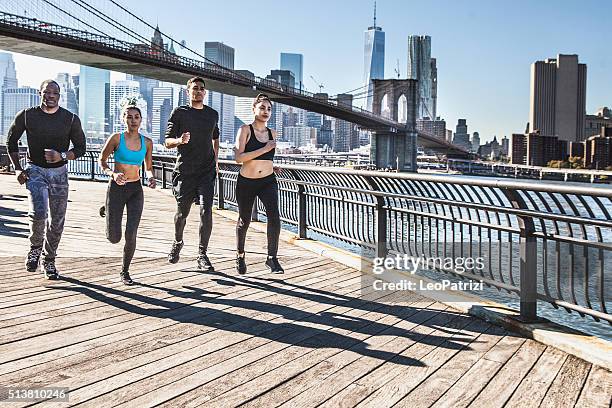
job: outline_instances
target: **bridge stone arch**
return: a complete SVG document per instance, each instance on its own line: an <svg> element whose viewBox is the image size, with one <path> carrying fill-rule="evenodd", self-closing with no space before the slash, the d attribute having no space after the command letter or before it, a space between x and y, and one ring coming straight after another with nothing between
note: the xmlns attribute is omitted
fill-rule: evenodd
<svg viewBox="0 0 612 408"><path fill-rule="evenodd" d="M401 171L416 171L416 142L417 138L416 123L418 109L417 86L419 81L410 79L390 79L386 80L374 79L373 101L372 112L386 118L387 114L384 104L388 106L388 118L399 123L400 119L400 103L406 108L401 122L407 126L403 129L392 130L384 129L374 131L372 135L371 150L371 159L378 168L389 168ZM386 104L382 103L386 95Z"/></svg>
<svg viewBox="0 0 612 408"><path fill-rule="evenodd" d="M402 123L406 123L407 119L407 99L405 95L406 94L401 94L398 99L397 103L398 117L398 122Z"/></svg>
<svg viewBox="0 0 612 408"><path fill-rule="evenodd" d="M390 119L398 122L398 104L399 100L402 95L406 98L406 102L407 110L406 115L407 119L406 123L408 128L413 129L416 127L416 118L418 105L417 90L418 80L407 79L403 80L399 79L380 80L374 79L373 113L383 116L383 108L382 104L384 96L387 95L387 99L390 112Z"/></svg>

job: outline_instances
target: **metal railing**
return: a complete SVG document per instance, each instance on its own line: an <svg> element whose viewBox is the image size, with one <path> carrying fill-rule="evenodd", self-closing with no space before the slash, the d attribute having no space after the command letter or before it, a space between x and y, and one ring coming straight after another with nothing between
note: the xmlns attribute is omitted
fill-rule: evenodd
<svg viewBox="0 0 612 408"><path fill-rule="evenodd" d="M343 170L331 168L283 165L278 176L281 220L295 227L300 238L307 238L314 233L360 248L363 254L380 257L397 254L432 257L459 257L481 255L485 261L482 270L459 273L451 268L437 267L433 271L482 282L487 285L517 296L520 301L520 317L525 320L537 320L537 302L547 302L558 308L612 324L612 315L608 312L610 292L608 280L612 277L612 187L605 185L584 186L570 183L516 180L454 176ZM240 165L222 160L216 188L216 199L219 207L236 206L235 187ZM96 165L98 152L89 152L86 156L69 164L71 174L90 179L104 179ZM175 158L170 156L154 156L154 174L162 188L170 187ZM255 214L266 214L259 202Z"/></svg>
<svg viewBox="0 0 612 408"><path fill-rule="evenodd" d="M457 273L454 269L434 268L441 272L455 275L460 278L475 280L519 296L521 319L537 320L537 301L545 301L556 307L612 323L612 317L607 311L606 264L610 266L612 250L612 188L605 186L586 187L556 183L511 181L497 179L483 180L463 177L339 170L328 168L319 169L306 166L283 166L279 178L279 197L282 220L296 226L300 237L307 238L309 230L359 247L365 252L380 257L397 254L443 258L482 255L485 267L479 271ZM221 208L227 203L236 204L234 192L239 166L228 162L223 163L219 180L219 204ZM259 203L259 212L264 214L264 207Z"/></svg>

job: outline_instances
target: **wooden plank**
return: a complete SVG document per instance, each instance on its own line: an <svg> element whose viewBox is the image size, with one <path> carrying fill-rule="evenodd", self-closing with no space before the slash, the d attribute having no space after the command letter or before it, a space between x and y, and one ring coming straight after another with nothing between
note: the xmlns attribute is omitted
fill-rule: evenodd
<svg viewBox="0 0 612 408"><path fill-rule="evenodd" d="M255 362L205 384L198 389L182 396L176 401L170 402L185 405L196 405L203 403L213 406L217 405L226 406L245 400L253 396L271 389L276 389L278 385L293 377L298 373L303 372L348 348L354 353L361 355L368 354L371 347L366 348L364 344L369 345L371 339L383 332L391 330L395 324L417 312L409 306L395 316L381 313L387 307L381 304L381 309L368 312L354 309L344 314L347 318L344 322L339 321L332 316L329 333L316 336L303 343L297 343L267 358L262 362ZM402 297L397 294L390 294L385 299ZM335 341L335 334L342 335ZM333 343L333 347L328 346Z"/></svg>
<svg viewBox="0 0 612 408"><path fill-rule="evenodd" d="M513 394L506 406L519 408L526 407L539 407L542 400L548 389L567 358L566 354L552 347L547 347L545 351L529 373L525 377Z"/></svg>
<svg viewBox="0 0 612 408"><path fill-rule="evenodd" d="M177 323L169 320L178 315L185 322L189 322L192 316L203 318L205 316L196 310L188 314L183 310L171 310L166 313L161 314L160 317L165 317L165 320L155 320L154 317L152 322L140 319L137 324L132 323L124 326L117 330L94 337L90 340L78 342L61 348L49 349L47 344L35 354L27 358L16 359L8 363L0 365L0 373L9 373L14 371L20 369L47 361L53 361L67 354L89 350L101 343L108 341L110 335L111 339L120 338L127 334L134 335L140 332L148 332L157 328L168 326ZM258 291L253 292L253 290L248 288L233 291L227 295L227 299L238 299L242 297L246 300L252 300L270 295L269 293ZM214 313L212 309L209 312Z"/></svg>
<svg viewBox="0 0 612 408"><path fill-rule="evenodd" d="M533 340L528 339L491 380L470 405L470 407L479 407L502 406L506 403L514 391L545 350L546 346Z"/></svg>
<svg viewBox="0 0 612 408"><path fill-rule="evenodd" d="M372 347L378 344L387 353L376 358L372 356L355 356L351 353L342 357L349 359L349 364L341 366L324 380L317 384L317 393L303 392L289 402L294 406L308 406L317 405L327 400L333 395L337 395L351 383L380 367L386 362L400 355L411 355L410 349L417 344L423 338L434 331L433 326L448 324L451 314L435 312L444 312L446 308L436 303L427 303L427 300L419 301L413 308L421 310L410 318L398 323L396 328L413 333L408 336L400 336L399 330L391 330L374 343Z"/></svg>
<svg viewBox="0 0 612 408"><path fill-rule="evenodd" d="M505 330L496 326L491 326L465 349L460 351L434 373L412 390L401 400L394 407L410 407L414 408L431 406L487 352L496 345L505 334Z"/></svg>
<svg viewBox="0 0 612 408"><path fill-rule="evenodd" d="M286 325L294 320L290 313L285 317L274 317L274 311L268 317L275 319L271 322L247 318L239 319L236 323L236 327L227 327L223 330L229 330L234 334L230 337L218 330L214 333L215 339L209 339L210 335L206 334L198 341L198 345L168 356L168 350L157 350L148 356L137 356L141 360L138 364L133 361L124 361L111 367L105 367L69 380L57 383L56 386L68 386L73 390L77 390L71 396L71 403L82 402L118 387L141 378L147 378L154 374L159 373L199 357L198 367L202 367L210 358L209 354L225 348L229 345L243 341L254 336L269 336L276 338L280 328L286 327L297 329L303 326ZM320 304L315 304L312 310L305 311L294 309L292 313L304 320L305 316L314 317L321 309L332 308L339 308L339 306ZM219 363L220 367L228 367L227 355L222 353ZM313 335L307 331L302 330L298 335L303 336ZM352 303L356 305L363 303L363 300L355 298ZM237 308L239 313L248 312L248 308ZM103 382L99 382L100 377L107 379L112 372L112 377ZM238 363L244 363L244 357L237 358ZM284 325L278 326L284 320L288 320ZM89 383L92 385L83 387L82 386ZM182 386L186 381L181 381ZM176 392L176 386L172 392ZM181 347L186 347L183 343Z"/></svg>
<svg viewBox="0 0 612 408"><path fill-rule="evenodd" d="M183 284L196 285L203 280L201 273L197 272L192 272L186 273L182 271L174 271L169 273L151 275L154 279L147 279L146 286L136 285L126 290L125 286L119 282L108 285L104 285L104 289L96 289L95 292L105 293L107 299L112 299L128 296L146 296L163 290L163 287L155 287L161 284L177 283L173 280L189 277L193 282L186 282ZM8 328L14 326L16 322L25 321L36 321L42 319L47 319L50 311L52 316L58 316L58 313L65 312L67 308L60 302L44 303L43 311L39 310L35 313L27 315L20 314L18 317L9 318L14 315L7 315L5 320L0 322L0 326L7 329L0 329L0 339L3 339L2 334L3 330L9 330L10 334L20 335L13 330ZM83 302L71 302L69 307L72 311L80 305L84 305L83 310L91 309L99 303L94 300L88 301L85 298ZM81 284L62 285L62 290L77 290L83 286L93 285L90 282ZM216 283L204 280L205 285L197 285L202 290L215 287ZM22 339L26 337L27 325L18 326L20 333L23 334ZM71 320L78 320L79 315L66 317ZM112 306L102 304L98 307L115 308ZM19 308L15 307L11 310L15 313L19 313ZM29 304L24 310L36 309ZM134 278L139 280L143 275L135 275ZM49 324L54 324L54 320L46 320ZM35 324L38 330L42 330L39 324ZM162 293L162 298L170 296ZM83 320L90 321L88 318ZM292 264L287 265L289 268Z"/></svg>
<svg viewBox="0 0 612 408"><path fill-rule="evenodd" d="M104 344L100 344L100 340L95 340L96 350L96 360L101 356L107 355L100 349L109 346L105 343L111 344L125 342L127 347L130 343L125 341L130 340L132 344L130 351L136 353L141 344L145 343L149 338L153 339L158 336L162 336L166 330L170 330L174 331L176 342L184 340L178 330L177 324L168 323L158 329L154 327L150 327L151 331L143 330L142 334L131 332L130 334L135 336L126 338L121 336L107 336L104 340ZM46 376L43 372L70 366L72 371L77 369L82 362L84 366L83 372L88 372L91 368L90 362L91 358L87 351L56 359L52 359L47 363L48 367L43 364L38 364L29 370L20 370L19 374L27 372L30 377L35 377L38 382ZM325 287L333 288L333 284L338 278L331 279L322 280L320 284L312 284L318 287L320 285L329 285ZM0 378L0 382L13 380L18 381L11 373L6 379ZM243 299L252 299L253 296L244 295ZM253 312L253 316L261 316L261 313ZM207 331L196 330L197 334L201 334ZM117 351L121 351L121 347L117 350L111 348L110 352ZM165 341L165 346L174 343ZM190 330L194 325L192 324L186 328ZM125 352L123 356L120 360L125 359ZM54 380L48 379L49 383ZM261 298L266 300L266 297ZM195 326L200 327L200 324ZM93 368L98 368L94 365Z"/></svg>
<svg viewBox="0 0 612 408"><path fill-rule="evenodd" d="M546 393L540 407L545 408L552 408L573 407L577 401L585 382L591 368L591 364L569 354L561 369Z"/></svg>
<svg viewBox="0 0 612 408"><path fill-rule="evenodd" d="M473 342L477 340L482 333L489 329L490 325L487 323L478 319L470 318L468 324L464 327L457 330L450 330L446 339L440 345L429 344L430 351L420 360L421 365L409 366L403 367L399 373L391 380L376 390L356 406L363 407L391 407L404 398L407 394L421 383L425 379L434 373L445 363L460 351L468 347Z"/></svg>
<svg viewBox="0 0 612 408"><path fill-rule="evenodd" d="M323 364L305 372L259 397L244 406L276 406L288 400L310 388L313 381L324 379L339 369L349 364L352 361L346 361L348 358L341 353L326 360ZM341 367L334 366L334 362L341 364ZM372 348L371 344L368 345Z"/></svg>
<svg viewBox="0 0 612 408"><path fill-rule="evenodd" d="M604 368L596 366L593 366L590 371L575 407L582 408L609 408L612 404L612 374Z"/></svg>
<svg viewBox="0 0 612 408"><path fill-rule="evenodd" d="M380 366L355 381L342 391L323 403L320 407L356 406L403 372L407 366L424 366L423 358L435 348L445 342L450 332L454 333L454 330L460 330L475 320L457 313L445 313L446 322L437 323L432 325L433 330L422 337L413 345L405 350L392 360L385 362ZM407 357L412 360L412 363L402 362L399 357Z"/></svg>
<svg viewBox="0 0 612 408"><path fill-rule="evenodd" d="M123 389L118 392L132 396L141 394L143 385L148 389L154 392L142 397L135 401L130 401L129 405L140 404L151 405L155 393L159 393L154 384L167 384L180 383L179 387L183 388L190 377L202 381L208 378L218 370L227 370L233 365L243 366L239 370L231 372L230 377L234 380L240 381L239 377L250 369L264 373L277 364L279 359L290 362L295 358L300 358L303 353L297 346L313 336L317 337L317 332L300 329L296 329L284 336L259 347L246 353L242 350L242 354L226 349L222 350L227 359L225 364L216 364L211 366L212 359L208 356L201 362L195 361L158 374L153 378L148 378ZM206 390L211 391L219 386L223 386L226 376L221 375L217 380L207 383ZM176 401L171 402L175 406L183 406L184 402ZM177 390L170 386L169 392L175 393ZM306 323L311 319L301 320L302 325ZM114 395L110 399L114 402ZM95 407L98 404L90 404ZM165 391L161 390L162 396ZM368 313L363 311L359 312Z"/></svg>
<svg viewBox="0 0 612 408"><path fill-rule="evenodd" d="M525 342L524 338L509 335L503 338L479 360L451 387L434 403L433 407L467 407L471 402L496 374L506 361L508 361L521 346Z"/></svg>

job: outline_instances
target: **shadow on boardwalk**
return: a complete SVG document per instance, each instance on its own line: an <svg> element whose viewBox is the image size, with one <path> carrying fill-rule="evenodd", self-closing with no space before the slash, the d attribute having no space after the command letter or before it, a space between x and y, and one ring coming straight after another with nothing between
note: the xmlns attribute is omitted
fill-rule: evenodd
<svg viewBox="0 0 612 408"><path fill-rule="evenodd" d="M198 324L231 332L238 332L275 341L308 348L349 348L359 354L404 365L424 366L419 360L381 350L370 349L363 341L319 327L324 326L346 332L355 332L370 336L380 335L404 337L421 343L458 350L465 349L475 336L463 336L456 334L451 338L445 336L425 335L397 327L358 317L329 312L312 313L285 305L258 301L226 298L224 294L184 285L185 290L169 289L159 286L143 284L139 286L161 290L179 298L192 300L196 303L186 303L165 300L65 277L64 281L77 285L73 287L56 286L55 289L77 292L131 313L174 320L183 323ZM466 325L470 318L453 312L392 305L301 286L274 279L237 277L213 271L218 278L212 280L221 285L237 285L294 297L332 306L339 306L371 312L389 314L409 322L454 333L458 330L444 330L445 324L450 328ZM207 305L232 307L281 316L294 322L274 323L213 308ZM137 302L142 302L156 307L149 309L107 295L119 295ZM273 283L283 283L301 291L276 287ZM302 321L317 327L302 325L297 321Z"/></svg>

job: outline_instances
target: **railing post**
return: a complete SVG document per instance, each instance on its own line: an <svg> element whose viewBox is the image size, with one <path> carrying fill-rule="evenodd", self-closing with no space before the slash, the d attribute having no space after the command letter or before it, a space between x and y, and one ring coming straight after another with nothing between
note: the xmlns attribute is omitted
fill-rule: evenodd
<svg viewBox="0 0 612 408"><path fill-rule="evenodd" d="M299 199L298 204L298 230L300 239L307 239L307 204L305 188L303 185L298 185L298 195Z"/></svg>
<svg viewBox="0 0 612 408"><path fill-rule="evenodd" d="M376 221L374 234L373 234L376 240L376 252L375 256L378 258L384 258L388 255L387 236L387 217L385 205L385 197L377 195L375 198L377 202L376 207ZM380 191L374 178L370 177L364 177L374 191Z"/></svg>
<svg viewBox="0 0 612 408"><path fill-rule="evenodd" d="M163 161L161 161L161 173L162 171L161 177L162 185L162 189L165 189L167 184L167 179L165 162Z"/></svg>
<svg viewBox="0 0 612 408"><path fill-rule="evenodd" d="M534 235L535 229L535 225L532 217L528 216L517 216L520 230L519 244L520 262L520 285L519 289L520 305L520 320L526 322L533 322L538 320L537 311L537 241ZM519 209L528 209L524 200L516 190L503 190L514 208Z"/></svg>
<svg viewBox="0 0 612 408"><path fill-rule="evenodd" d="M91 172L90 177L93 182L95 179L95 161L94 156L92 152L89 152L90 159L90 161Z"/></svg>
<svg viewBox="0 0 612 408"><path fill-rule="evenodd" d="M303 184L297 184L298 194L298 212L297 216L298 226L298 237L301 239L307 239L308 214L307 211L307 200L306 189ZM296 170L290 169L288 170L296 181L301 181L299 174Z"/></svg>
<svg viewBox="0 0 612 408"><path fill-rule="evenodd" d="M224 196L224 185L221 170L218 171L217 178L218 186L217 190L218 194L218 208L220 209L224 209L224 201L225 203Z"/></svg>
<svg viewBox="0 0 612 408"><path fill-rule="evenodd" d="M377 213L376 234L377 239L376 252L376 257L380 258L384 258L388 255L387 240L387 217L386 210L384 204L384 198L380 196L377 196L377 202L376 209Z"/></svg>

